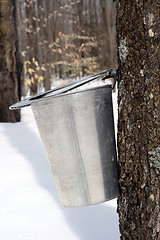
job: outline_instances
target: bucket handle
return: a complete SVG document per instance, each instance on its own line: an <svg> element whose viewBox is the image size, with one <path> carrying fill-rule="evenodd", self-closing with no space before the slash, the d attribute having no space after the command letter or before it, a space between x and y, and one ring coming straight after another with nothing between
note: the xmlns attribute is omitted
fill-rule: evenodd
<svg viewBox="0 0 160 240"><path fill-rule="evenodd" d="M12 110L18 109L23 107L30 106L32 100L36 100L45 96L53 92L52 96L55 96L59 94L65 93L76 88L81 86L98 78L102 77L102 79L100 79L104 81L106 79L110 78L114 78L114 81L112 87L112 91L115 87L117 76L117 70L115 69L108 69L110 70L105 70L97 74L87 77L82 78L81 80L72 82L68 84L63 85L47 91L45 92L40 93L25 99L10 106L9 109Z"/></svg>

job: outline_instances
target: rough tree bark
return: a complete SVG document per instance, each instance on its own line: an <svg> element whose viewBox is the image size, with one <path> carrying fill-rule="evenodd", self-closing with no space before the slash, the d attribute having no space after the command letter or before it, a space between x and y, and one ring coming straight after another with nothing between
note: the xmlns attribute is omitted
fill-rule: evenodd
<svg viewBox="0 0 160 240"><path fill-rule="evenodd" d="M14 1L10 0L9 1L1 0L0 3L0 35L1 39L0 44L0 96L0 122L15 122L20 120L20 115L19 111L10 111L9 106L18 101L18 81L20 81L20 71L22 67L19 60L18 49L18 45L16 29L16 12L15 5ZM19 98L20 96L20 88L19 90Z"/></svg>
<svg viewBox="0 0 160 240"><path fill-rule="evenodd" d="M118 211L119 215L121 239L126 240L160 240L160 103L160 93L159 89L160 85L160 28L160 4L159 0L128 0L117 1L117 41L119 53L119 121L118 143L119 155L120 181L121 194L118 200Z"/></svg>

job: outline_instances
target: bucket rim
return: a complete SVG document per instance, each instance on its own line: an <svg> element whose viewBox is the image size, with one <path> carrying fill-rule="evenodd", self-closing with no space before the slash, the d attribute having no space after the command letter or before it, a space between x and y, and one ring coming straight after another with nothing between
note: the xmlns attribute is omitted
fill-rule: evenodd
<svg viewBox="0 0 160 240"><path fill-rule="evenodd" d="M66 96L66 97L72 95L77 95L85 93L83 92L88 92L103 88L107 88L111 91L108 92L112 92L112 86L111 84L107 84L107 85L98 86L89 88L76 91L75 90L71 90L65 93L63 93L56 95L47 95L42 98L38 99L34 99L30 101L32 107L33 102L34 103L41 102L45 100L46 101L47 99L47 101L51 99L51 98L55 99Z"/></svg>

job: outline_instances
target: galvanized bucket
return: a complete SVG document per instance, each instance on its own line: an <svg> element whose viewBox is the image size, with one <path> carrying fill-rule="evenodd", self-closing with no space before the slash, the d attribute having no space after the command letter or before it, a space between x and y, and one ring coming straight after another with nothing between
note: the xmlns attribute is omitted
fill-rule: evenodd
<svg viewBox="0 0 160 240"><path fill-rule="evenodd" d="M69 207L86 206L110 200L118 196L119 192L118 175L117 159L115 139L112 100L112 86L110 85L103 86L76 92L63 93L58 95L51 95L34 100L30 102L43 143L46 151L56 184L61 201L64 206Z"/></svg>

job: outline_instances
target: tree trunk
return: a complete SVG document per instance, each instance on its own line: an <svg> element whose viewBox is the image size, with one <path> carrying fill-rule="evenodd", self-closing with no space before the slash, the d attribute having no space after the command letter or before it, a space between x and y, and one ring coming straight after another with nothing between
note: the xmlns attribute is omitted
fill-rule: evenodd
<svg viewBox="0 0 160 240"><path fill-rule="evenodd" d="M107 68L113 68L114 66L114 43L112 37L113 39L112 27L112 23L111 25L112 20L111 15L111 9L113 12L113 8L112 8L108 6L112 4L113 3L109 3L108 0L100 0L101 7L102 11L103 24L104 30L104 36L106 40L106 52L105 56L107 61L106 66L107 64Z"/></svg>
<svg viewBox="0 0 160 240"><path fill-rule="evenodd" d="M0 100L0 122L15 122L20 120L20 115L19 111L10 111L9 106L18 101L18 83L21 66L19 59L18 50L18 44L16 30L16 12L15 5L14 1L10 0L9 1L1 0L0 3L0 33L1 37L0 48ZM20 96L20 88L19 90L19 98Z"/></svg>
<svg viewBox="0 0 160 240"><path fill-rule="evenodd" d="M119 215L121 239L126 240L160 240L160 130L160 116L159 112L160 106L159 102L160 98L159 91L160 81L159 83L160 59L160 50L159 46L160 34L159 28L160 24L160 5L159 0L141 0L137 1L133 0L117 1L117 42L119 54L119 115L118 138L120 181L121 194L118 200L118 211Z"/></svg>

